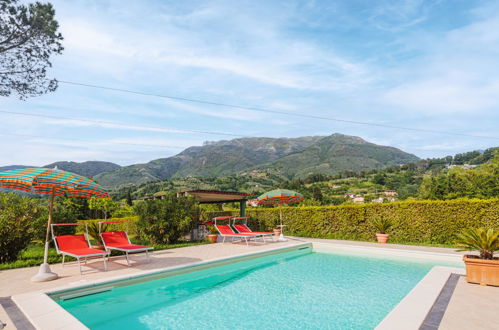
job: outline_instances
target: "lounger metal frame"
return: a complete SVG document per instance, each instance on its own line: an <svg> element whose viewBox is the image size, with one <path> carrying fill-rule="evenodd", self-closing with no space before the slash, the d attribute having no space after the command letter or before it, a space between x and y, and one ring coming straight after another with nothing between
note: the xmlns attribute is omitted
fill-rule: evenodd
<svg viewBox="0 0 499 330"><path fill-rule="evenodd" d="M248 234L250 233L254 233L262 236L264 241L265 241L265 237L270 236L272 241L274 241L274 233L268 232L269 233L257 232L253 232L247 225L247 220L250 218L246 216L244 217L234 217L230 220L232 220L232 225L235 231L242 234L246 234L245 232L241 232L235 227L236 225L236 221L238 220L242 220L244 221L243 225L249 230Z"/></svg>
<svg viewBox="0 0 499 330"><path fill-rule="evenodd" d="M82 256L67 252L60 249L58 243L56 239L57 235L54 234L54 226L82 225L86 226L85 227L85 231L84 236L89 248L92 248L88 236L88 223L59 223L55 224L51 224L50 226L52 238L54 242L55 247L58 254L62 254L63 259L62 260L62 265L64 268L65 260L65 256L67 255L77 259L80 274L86 271L92 271L90 270L82 270L80 258L84 258L84 263L87 264L87 258L92 257L97 257L102 256L104 265L104 271L107 271L107 262L106 257L109 257L109 251L104 251L101 253L91 254Z"/></svg>
<svg viewBox="0 0 499 330"><path fill-rule="evenodd" d="M103 244L106 251L115 250L117 251L124 252L126 257L127 265L131 266L129 258L129 253L135 253L146 252L146 258L149 263L150 261L149 254L149 250L153 250L155 248L153 247L137 248L132 250L109 246L106 243L103 237L102 238L101 226L102 224L121 223L126 223L126 228L125 233L129 244L134 245L130 240L128 234L128 221L124 220L119 220L115 221L102 221L98 223L99 232L99 236L100 236Z"/></svg>
<svg viewBox="0 0 499 330"><path fill-rule="evenodd" d="M238 233L230 234L222 234L221 230L219 229L217 224L217 220L228 220L228 225L231 230L234 231L231 226L230 223L232 217L228 216L223 216L225 217L217 217L213 218L215 227L219 232L219 233L223 238L222 244L223 242L224 244L227 237L231 237L233 242L234 238L240 238L242 242L244 240L245 241L247 246L249 246L249 241L252 237L253 238L255 239L260 237L265 243L263 236L258 234L242 234Z"/></svg>

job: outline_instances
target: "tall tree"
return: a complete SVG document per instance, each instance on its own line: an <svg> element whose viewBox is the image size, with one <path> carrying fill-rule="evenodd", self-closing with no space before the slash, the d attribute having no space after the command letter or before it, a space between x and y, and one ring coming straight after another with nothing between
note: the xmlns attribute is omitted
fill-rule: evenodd
<svg viewBox="0 0 499 330"><path fill-rule="evenodd" d="M26 5L18 4L19 0L0 0L0 96L9 96L13 93L17 94L20 99L41 95L45 93L55 91L57 87L57 79L46 79L47 68L52 66L50 59L53 54L61 54L63 47L61 43L63 37L58 31L59 25L55 18L55 11L50 3L45 4L38 2Z"/></svg>

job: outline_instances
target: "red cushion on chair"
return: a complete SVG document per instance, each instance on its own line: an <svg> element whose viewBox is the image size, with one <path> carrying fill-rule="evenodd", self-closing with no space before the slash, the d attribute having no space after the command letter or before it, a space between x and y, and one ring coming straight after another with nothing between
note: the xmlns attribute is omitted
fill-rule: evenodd
<svg viewBox="0 0 499 330"><path fill-rule="evenodd" d="M67 235L55 236L56 241L59 249L59 251L69 253L75 255L81 256L97 254L105 254L106 252L102 250L90 248L84 234L78 234L76 235Z"/></svg>
<svg viewBox="0 0 499 330"><path fill-rule="evenodd" d="M274 233L268 232L255 232L250 229L247 225L243 224L236 224L234 226L239 233L245 234L254 234L269 235Z"/></svg>
<svg viewBox="0 0 499 330"><path fill-rule="evenodd" d="M101 233L101 236L106 245L110 245L113 246L117 244L122 245L126 245L130 244L126 232L120 231L118 232L105 232Z"/></svg>
<svg viewBox="0 0 499 330"><path fill-rule="evenodd" d="M104 241L106 246L129 250L142 249L152 249L151 247L133 244L129 242L126 232L108 232L100 233Z"/></svg>
<svg viewBox="0 0 499 330"><path fill-rule="evenodd" d="M84 249L89 248L88 243L86 239L84 234L78 234L76 235L64 235L56 236L55 238L57 242L59 249L59 250L78 249Z"/></svg>

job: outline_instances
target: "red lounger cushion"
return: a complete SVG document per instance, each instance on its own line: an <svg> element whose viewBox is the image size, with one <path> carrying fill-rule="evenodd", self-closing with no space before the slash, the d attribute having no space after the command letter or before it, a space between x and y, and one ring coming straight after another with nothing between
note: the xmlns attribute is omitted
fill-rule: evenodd
<svg viewBox="0 0 499 330"><path fill-rule="evenodd" d="M106 246L129 250L142 249L151 249L151 247L145 246L140 245L130 244L126 233L124 232L105 232L101 234Z"/></svg>
<svg viewBox="0 0 499 330"><path fill-rule="evenodd" d="M56 236L55 238L60 251L69 253L80 256L95 254L102 254L106 253L105 251L96 249L89 248L88 243L86 239L84 234L79 234L75 235L66 235Z"/></svg>
<svg viewBox="0 0 499 330"><path fill-rule="evenodd" d="M239 234L234 232L232 228L228 225L218 225L216 226L219 231L221 235L226 235L245 236L255 236L255 233L243 233Z"/></svg>
<svg viewBox="0 0 499 330"><path fill-rule="evenodd" d="M274 233L268 232L255 232L250 230L246 225L242 224L236 224L234 226L238 232L244 234L244 233L251 234L272 234Z"/></svg>

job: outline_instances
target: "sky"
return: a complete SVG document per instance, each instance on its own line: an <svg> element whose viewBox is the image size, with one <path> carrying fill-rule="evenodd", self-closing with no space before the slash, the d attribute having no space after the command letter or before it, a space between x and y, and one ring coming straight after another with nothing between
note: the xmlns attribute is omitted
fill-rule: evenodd
<svg viewBox="0 0 499 330"><path fill-rule="evenodd" d="M330 118L311 118L228 107L60 83L56 92L22 101L14 97L0 97L0 109L12 113L0 113L2 124L0 166L16 164L40 166L56 161L74 161L101 160L127 165L175 155L190 146L201 145L205 142L245 137L294 137L338 133L359 136L370 142L397 147L422 158L435 157L499 146L499 3L495 1L444 0L438 1L399 0L391 1L340 0L336 1L214 1L52 0L64 39L64 53L54 57L48 75L61 81L111 87L150 94L261 108L293 114ZM461 134L451 135L358 124L330 119L336 119Z"/></svg>

